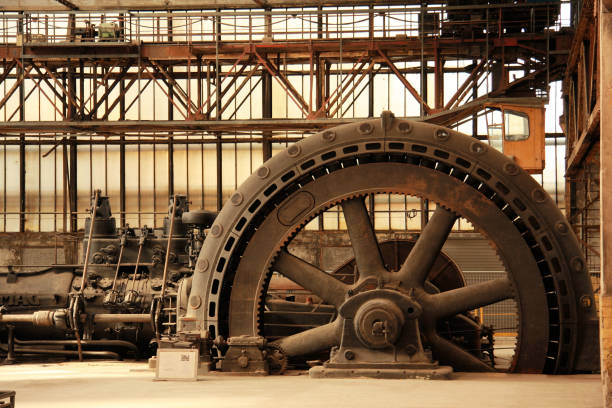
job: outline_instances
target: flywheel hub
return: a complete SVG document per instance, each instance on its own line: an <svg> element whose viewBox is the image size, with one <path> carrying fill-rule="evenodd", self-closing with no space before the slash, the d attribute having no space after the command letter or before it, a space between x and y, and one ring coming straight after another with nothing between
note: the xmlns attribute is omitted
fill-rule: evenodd
<svg viewBox="0 0 612 408"><path fill-rule="evenodd" d="M355 331L358 337L365 346L374 349L383 349L395 344L400 336L405 320L402 310L394 303L388 299L382 298L380 299L373 299L363 304L358 310L355 316L354 321ZM415 310L411 305L410 309Z"/></svg>

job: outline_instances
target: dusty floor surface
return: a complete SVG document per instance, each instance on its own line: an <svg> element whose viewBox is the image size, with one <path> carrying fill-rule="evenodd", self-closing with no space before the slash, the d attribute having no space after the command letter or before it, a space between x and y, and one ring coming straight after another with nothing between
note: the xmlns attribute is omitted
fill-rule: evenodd
<svg viewBox="0 0 612 408"><path fill-rule="evenodd" d="M452 381L348 379L311 379L304 373L293 372L288 375L265 377L232 377L224 375L212 375L198 382L153 382L154 372L147 370L146 363L122 362L72 362L55 364L31 364L8 366L0 366L0 390L13 390L17 391L16 408L41 407L83 408L106 407L186 408L191 407L284 407L328 407L378 407L382 408L401 407L530 407L601 407L601 385L599 375L556 376L493 374L455 374Z"/></svg>

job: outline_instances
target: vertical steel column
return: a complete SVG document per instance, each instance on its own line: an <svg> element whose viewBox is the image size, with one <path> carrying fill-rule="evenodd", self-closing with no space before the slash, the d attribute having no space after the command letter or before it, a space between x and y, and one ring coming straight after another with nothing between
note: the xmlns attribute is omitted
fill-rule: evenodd
<svg viewBox="0 0 612 408"><path fill-rule="evenodd" d="M173 132L169 132L168 143L168 196L174 196L174 151L173 144L174 146ZM174 108L173 104L174 94L174 89L172 82L168 81L168 120L174 120ZM168 27L168 42L173 42L173 20L171 16L167 17ZM173 69L170 65L167 69L169 75L173 75Z"/></svg>
<svg viewBox="0 0 612 408"><path fill-rule="evenodd" d="M119 149L120 159L119 178L120 176L119 185L120 217L120 224L123 229L126 224L126 186L125 188L126 180L126 156L125 137L122 133L120 137L120 142ZM119 86L120 86L119 117L120 120L125 120L125 84L124 80L121 80Z"/></svg>
<svg viewBox="0 0 612 408"><path fill-rule="evenodd" d="M266 71L262 69L262 116L264 119L268 118L272 118L272 79L270 74ZM272 154L272 144L270 139L273 133L265 130L262 134L263 137L262 142L262 146L263 160L265 161L271 158Z"/></svg>
<svg viewBox="0 0 612 408"><path fill-rule="evenodd" d="M215 26L215 41L216 47L215 70L215 78L216 104L215 108L216 112L216 120L221 120L222 95L221 82L221 67L219 59L219 46L222 39L221 32L221 16L217 14ZM217 188L217 211L221 210L223 204L222 195L223 184L222 183L223 177L222 168L222 132L216 132L216 166ZM217 13L220 13L220 9L216 9Z"/></svg>
<svg viewBox="0 0 612 408"><path fill-rule="evenodd" d="M71 222L71 232L76 232L78 228L77 211L77 201L78 197L77 192L77 137L73 135L70 138L70 166L69 170L70 178L70 188L69 186L70 196ZM67 81L69 97L68 100L68 120L74 120L76 116L76 107L72 101L76 101L76 83L75 70L70 59L68 59ZM73 20L70 27L74 27L74 22ZM74 15L71 15L71 19L74 20Z"/></svg>
<svg viewBox="0 0 612 408"><path fill-rule="evenodd" d="M322 107L326 98L326 79L327 73L325 60L320 57L320 52L315 52L314 58L316 69L315 77L316 81L316 92L315 90L316 105L314 109L315 112L323 111ZM323 39L323 22L322 7L318 6L319 15L317 13L317 39ZM323 230L324 228L323 216L317 216L319 230Z"/></svg>
<svg viewBox="0 0 612 408"><path fill-rule="evenodd" d="M85 80L84 63L83 59L79 59L79 94L80 98L76 100L80 100L79 109L79 119L82 119L84 116L84 111L85 91Z"/></svg>
<svg viewBox="0 0 612 408"><path fill-rule="evenodd" d="M440 52L438 39L436 38L434 42L434 88L435 94L434 103L436 111L443 108L444 104L444 60L441 55Z"/></svg>
<svg viewBox="0 0 612 408"><path fill-rule="evenodd" d="M272 118L272 78L268 70L262 69L262 116L264 119L268 118ZM270 139L273 133L267 131L262 133L262 148L263 160L265 161L271 158L272 154L272 144ZM266 37L272 38L272 26L271 9L266 7L265 12L265 27Z"/></svg>
<svg viewBox="0 0 612 408"><path fill-rule="evenodd" d="M607 192L600 195L601 257L600 321L601 372L603 388L604 407L612 407L612 266L612 196L608 193L612 190L612 64L608 63L610 58L609 54L603 50L609 50L612 45L612 0L602 0L600 4L599 43L600 96L601 100L600 139L600 192Z"/></svg>
<svg viewBox="0 0 612 408"><path fill-rule="evenodd" d="M316 51L314 55L314 58L316 70L316 90L315 94L316 102L315 111L319 111L323 104L325 91L324 88L325 84L324 80L325 72L325 65L323 61L320 56L320 52ZM317 38L322 40L323 36L323 18L322 14L317 14ZM321 12L323 7L319 6L317 11Z"/></svg>
<svg viewBox="0 0 612 408"><path fill-rule="evenodd" d="M421 86L420 93L423 101L428 102L428 69L427 65L428 63L424 56L424 46L425 26L426 6L424 7L421 3L421 8L419 26L421 45L421 56L420 60L421 64L420 69L420 82ZM429 220L429 200L425 199L420 199L421 209L421 228L422 230ZM421 118L425 113L424 106L421 102L420 107L420 112ZM437 102L437 93L435 98Z"/></svg>
<svg viewBox="0 0 612 408"><path fill-rule="evenodd" d="M78 197L77 192L77 137L71 134L70 139L70 156L69 167L70 181L69 185L71 220L71 232L76 232L78 228L77 213L77 201ZM73 102L76 101L76 85L75 70L71 59L67 59L68 67L64 77L67 82L63 85L68 91L68 109L67 116L68 120L75 120L76 116L76 107ZM68 31L69 41L74 41L74 35L76 22L76 18L75 14L71 13L68 18Z"/></svg>
<svg viewBox="0 0 612 408"><path fill-rule="evenodd" d="M370 72L368 75L368 117L372 119L375 115L374 108L374 95L375 91L374 82L374 73ZM368 194L369 212L368 210L371 225L375 227L375 216L374 209L375 205L374 194ZM370 13L369 14L369 39L373 41L374 35L374 19L373 6L369 6Z"/></svg>
<svg viewBox="0 0 612 408"><path fill-rule="evenodd" d="M472 136L476 138L477 136L478 138L478 115L475 113L472 117ZM472 87L472 100L475 100L478 96L478 81L474 79ZM475 65L479 62L477 60L472 60Z"/></svg>
<svg viewBox="0 0 612 408"><path fill-rule="evenodd" d="M197 60L197 105L198 107L202 106L203 101L202 90L202 57L198 55ZM195 114L199 113L197 111L193 113Z"/></svg>
<svg viewBox="0 0 612 408"><path fill-rule="evenodd" d="M26 157L25 152L26 148L25 143L25 135L20 133L19 156L19 201L20 205L19 216L19 231L21 232L25 231L26 215L26 162L25 164ZM23 70L20 65L17 69L17 80L21 81L19 87L19 115L20 121L25 121L25 83ZM24 34L23 13L19 13L18 32L23 35Z"/></svg>
<svg viewBox="0 0 612 408"><path fill-rule="evenodd" d="M368 93L369 91L368 98L369 96L368 103L368 117L374 117L374 73L371 71L368 75ZM374 35L374 15L373 10L374 10L373 6L369 6L370 13L369 14L369 39L373 41Z"/></svg>

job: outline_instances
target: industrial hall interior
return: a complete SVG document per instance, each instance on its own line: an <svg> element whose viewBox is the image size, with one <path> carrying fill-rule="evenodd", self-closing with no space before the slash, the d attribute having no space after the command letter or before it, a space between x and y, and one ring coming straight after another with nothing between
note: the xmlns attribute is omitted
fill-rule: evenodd
<svg viewBox="0 0 612 408"><path fill-rule="evenodd" d="M37 0L0 0L0 408L273 407L612 407L612 0Z"/></svg>

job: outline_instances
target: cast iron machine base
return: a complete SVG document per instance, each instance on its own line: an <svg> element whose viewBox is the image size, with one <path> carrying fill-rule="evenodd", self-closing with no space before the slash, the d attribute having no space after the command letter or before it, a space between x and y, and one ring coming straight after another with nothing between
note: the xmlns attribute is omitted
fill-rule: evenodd
<svg viewBox="0 0 612 408"><path fill-rule="evenodd" d="M441 367L431 357L431 353L424 350L421 341L418 319L422 312L422 308L416 300L408 294L395 290L380 288L351 295L338 309L341 328L340 346L332 348L329 360L322 366L313 367L310 371L310 376L314 378L345 378L350 377L447 379L452 372L452 367ZM369 286L366 284L359 287Z"/></svg>

